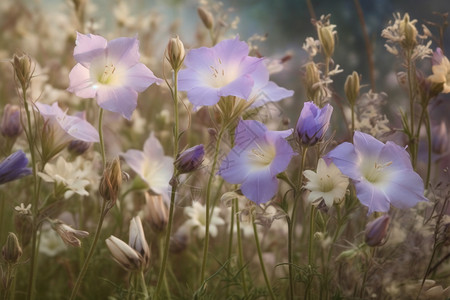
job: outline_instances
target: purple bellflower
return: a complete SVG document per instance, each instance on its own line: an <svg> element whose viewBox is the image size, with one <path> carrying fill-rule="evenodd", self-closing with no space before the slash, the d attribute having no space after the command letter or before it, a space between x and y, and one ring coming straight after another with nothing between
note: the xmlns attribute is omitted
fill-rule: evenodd
<svg viewBox="0 0 450 300"><path fill-rule="evenodd" d="M302 144L311 146L316 144L318 141L322 140L329 126L331 116L333 111L333 107L327 103L323 108L319 108L312 102L305 102L296 126L296 133L299 140Z"/></svg>
<svg viewBox="0 0 450 300"><path fill-rule="evenodd" d="M222 176L226 181L232 184L241 184L241 191L250 200L258 204L268 202L276 193L278 186L277 174L283 172L287 167L291 159L295 154L289 143L284 139L292 133L292 130L280 131L269 131L262 123L252 120L240 121L236 129L235 141L235 145L228 155L222 162L218 174Z"/></svg>
<svg viewBox="0 0 450 300"><path fill-rule="evenodd" d="M259 58L248 56L249 48L245 42L240 41L238 36L234 39L223 40L212 48L203 47L191 50L187 53L184 63L187 68L179 72L179 78L178 87L180 91L187 91L188 100L196 107L201 106L210 106L216 104L222 96L235 96L247 100L252 92L255 80L253 76L260 65L263 65L263 61Z"/></svg>
<svg viewBox="0 0 450 300"><path fill-rule="evenodd" d="M15 152L9 156L0 163L0 185L20 178L31 174L32 172L31 168L26 167L28 163L28 159L26 157L25 153L21 150Z"/></svg>
<svg viewBox="0 0 450 300"><path fill-rule="evenodd" d="M98 105L102 108L106 110L122 114L125 118L130 119L133 112L137 105L138 92L142 92L154 83L160 83L161 79L155 77L152 71L139 61L140 56L139 51L139 42L136 37L131 38L123 37L108 41L104 38L98 35L77 33L76 46L74 50L74 57L77 63L71 71L69 75L70 83L68 90L80 97L85 98L96 98Z"/></svg>
<svg viewBox="0 0 450 300"><path fill-rule="evenodd" d="M413 170L409 155L405 149L390 141L385 144L371 136L362 132L356 131L354 134L353 144L347 142L339 145L325 156L329 159L339 168L342 173L351 179L355 186L357 196L361 203L368 207L368 214L375 212L387 212L390 208L390 204L401 209L411 208L421 201L428 201L424 196L424 186L423 181L419 175Z"/></svg>

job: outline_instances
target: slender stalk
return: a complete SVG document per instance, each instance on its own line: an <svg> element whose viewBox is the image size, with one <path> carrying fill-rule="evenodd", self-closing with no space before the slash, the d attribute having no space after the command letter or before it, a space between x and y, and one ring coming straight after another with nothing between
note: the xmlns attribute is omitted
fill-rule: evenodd
<svg viewBox="0 0 450 300"><path fill-rule="evenodd" d="M309 239L308 258L308 263L311 267L312 266L313 258L313 242L314 228L315 210L315 206L313 205L311 205L310 216L310 226Z"/></svg>
<svg viewBox="0 0 450 300"><path fill-rule="evenodd" d="M157 299L165 277L165 272L167 265L167 259L169 251L171 233L172 229L173 218L174 212L176 191L178 185L177 181L178 175L175 169L172 181L173 181L172 186L171 197L169 209L169 215L168 224L166 230L166 235L164 245L164 251L163 256L161 262L160 272L158 278L157 284L154 295L155 299ZM179 148L179 124L178 101L178 70L174 70L174 78L173 83L174 87L171 89L174 106L174 157L176 158L178 154ZM168 290L166 292L170 294Z"/></svg>
<svg viewBox="0 0 450 300"><path fill-rule="evenodd" d="M430 119L429 114L427 108L424 108L425 112L426 110L425 124L427 136L427 143L428 147L427 156L427 170L425 184L424 182L425 189L427 189L429 185L431 172L431 157L432 147L431 132Z"/></svg>
<svg viewBox="0 0 450 300"><path fill-rule="evenodd" d="M315 11L314 10L311 0L306 0L307 5L309 14L310 14L311 19L316 19Z"/></svg>
<svg viewBox="0 0 450 300"><path fill-rule="evenodd" d="M242 238L240 226L240 221L239 217L236 218L237 234L238 249L239 261L239 268L242 269L241 273L241 279L245 297L247 297L248 293L245 277L245 272L242 268L244 267L243 255ZM238 199L234 199L233 201L234 203L236 213L237 212L239 211L239 204Z"/></svg>
<svg viewBox="0 0 450 300"><path fill-rule="evenodd" d="M140 279L140 282L143 294L144 294L144 299L149 299L149 297L146 284L144 274L142 270L141 270L139 275Z"/></svg>
<svg viewBox="0 0 450 300"><path fill-rule="evenodd" d="M230 261L231 259L233 243L234 229L234 219L235 211L234 202L235 200L233 199L232 201L231 210L229 235L228 246L227 257L227 261ZM227 284L227 289L226 298L230 297L229 296L229 287Z"/></svg>
<svg viewBox="0 0 450 300"><path fill-rule="evenodd" d="M106 159L104 143L103 132L102 128L103 116L104 111L103 108L100 108L99 115L98 127L99 133L99 137L101 152L103 167L104 170L106 166Z"/></svg>
<svg viewBox="0 0 450 300"><path fill-rule="evenodd" d="M258 256L261 268L267 288L270 294L271 300L275 300L276 298L273 291L266 271L261 249L260 243L256 226L254 220L252 220L254 233L255 241L257 249Z"/></svg>
<svg viewBox="0 0 450 300"><path fill-rule="evenodd" d="M214 156L212 165L208 182L207 187L206 202L205 235L202 264L200 281L200 285L202 284L205 278L206 265L207 261L207 257L209 245L209 235L210 213L211 189L213 180L215 176L215 170L217 162L219 152L219 148L222 137L225 131L226 126L222 126L219 132L216 142Z"/></svg>
<svg viewBox="0 0 450 300"><path fill-rule="evenodd" d="M353 140L353 137L355 129L355 117L354 104L352 104L350 105L351 109L351 137Z"/></svg>
<svg viewBox="0 0 450 300"><path fill-rule="evenodd" d="M73 298L74 300L77 295L80 287L93 255L99 238L103 222L106 215L106 207L107 201L102 201L101 213L99 221L97 225L96 231L94 237L94 239L91 245L87 256L85 260L82 268L79 274L76 282L69 299L72 300Z"/></svg>
<svg viewBox="0 0 450 300"><path fill-rule="evenodd" d="M412 164L414 169L416 169L417 157L417 141L414 137L415 130L414 129L414 100L415 100L413 88L413 77L415 74L414 66L411 59L412 54L412 50L408 50L406 60L408 84L408 91L410 103L410 126L409 131L414 140L410 141L411 147Z"/></svg>

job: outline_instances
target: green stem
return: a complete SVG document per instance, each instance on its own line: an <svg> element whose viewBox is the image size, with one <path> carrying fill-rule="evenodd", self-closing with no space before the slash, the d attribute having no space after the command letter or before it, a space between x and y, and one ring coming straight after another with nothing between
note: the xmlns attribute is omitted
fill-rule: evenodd
<svg viewBox="0 0 450 300"><path fill-rule="evenodd" d="M267 288L270 294L271 300L275 300L276 298L272 289L265 267L264 260L263 260L261 248L259 239L255 222L252 219L254 233L255 241L257 249L258 256L261 268Z"/></svg>
<svg viewBox="0 0 450 300"><path fill-rule="evenodd" d="M314 228L315 206L313 205L311 205L310 216L310 230L309 239L308 258L308 263L311 267L312 266L313 258L313 244Z"/></svg>
<svg viewBox="0 0 450 300"><path fill-rule="evenodd" d="M172 229L175 201L176 192L178 184L177 181L178 180L177 171L175 170L172 180L173 182L172 187L170 204L169 209L169 215L168 224L166 230L166 235L164 245L164 251L163 256L161 262L160 272L158 278L157 284L154 295L155 299L157 299L165 277L165 272L167 265L167 259L169 251L171 233ZM173 82L174 86L171 90L174 104L174 158L176 158L178 154L179 148L179 126L178 103L178 83L177 85L178 77L178 70L174 70L174 80ZM166 292L170 295L168 289Z"/></svg>
<svg viewBox="0 0 450 300"><path fill-rule="evenodd" d="M217 162L219 152L219 148L222 137L225 131L226 126L222 126L219 132L216 143L213 161L207 186L206 200L205 227L205 239L204 244L202 264L200 282L200 286L204 282L205 276L206 267L208 250L209 246L209 233L210 213L211 189L213 180L215 176L215 170Z"/></svg>
<svg viewBox="0 0 450 300"><path fill-rule="evenodd" d="M431 131L430 120L428 111L425 107L424 109L426 112L425 122L427 137L428 150L427 155L427 170L425 184L425 189L428 189L429 184L430 180L431 170L431 155L432 149Z"/></svg>
<svg viewBox="0 0 450 300"><path fill-rule="evenodd" d="M90 261L94 253L100 234L103 222L107 212L106 207L107 201L103 200L102 201L101 213L100 217L96 230L94 237L94 239L90 247L88 254L81 270L79 274L76 282L71 294L70 299L70 300L74 299L77 295L83 279L90 263Z"/></svg>
<svg viewBox="0 0 450 300"><path fill-rule="evenodd" d="M406 60L407 58L406 66L407 64L408 89L410 104L410 128L409 130L412 137L414 137L414 98L415 100L413 89L414 86L413 81L413 76L415 76L415 69L411 59L412 54L412 50L409 50L407 56ZM412 164L414 169L416 169L417 157L417 140L413 139L410 144L411 144Z"/></svg>
<svg viewBox="0 0 450 300"><path fill-rule="evenodd" d="M234 202L235 200L234 199L232 200L231 211L230 222L229 237L228 244L227 259L228 263L231 259L233 243L234 229L234 219L235 211ZM229 296L229 285L227 285L227 289L226 298L230 297Z"/></svg>
<svg viewBox="0 0 450 300"><path fill-rule="evenodd" d="M144 299L149 299L149 297L146 284L144 274L142 270L140 272L140 282L143 294L144 294Z"/></svg>
<svg viewBox="0 0 450 300"><path fill-rule="evenodd" d="M101 152L102 159L103 165L103 169L107 168L106 167L106 159L104 143L103 132L102 125L103 119L103 115L104 111L103 108L100 108L99 115L98 127L99 133L99 137Z"/></svg>
<svg viewBox="0 0 450 300"><path fill-rule="evenodd" d="M353 137L355 129L355 117L354 104L349 105L351 106L351 137L353 141Z"/></svg>
<svg viewBox="0 0 450 300"><path fill-rule="evenodd" d="M238 216L236 219L237 233L238 250L239 262L239 268L241 271L241 279L245 297L247 298L248 292L247 285L246 287L245 273L244 268L243 270L244 264L243 254L242 239L240 224L240 220ZM239 202L237 198L233 200L235 208L235 211L238 212L239 210Z"/></svg>

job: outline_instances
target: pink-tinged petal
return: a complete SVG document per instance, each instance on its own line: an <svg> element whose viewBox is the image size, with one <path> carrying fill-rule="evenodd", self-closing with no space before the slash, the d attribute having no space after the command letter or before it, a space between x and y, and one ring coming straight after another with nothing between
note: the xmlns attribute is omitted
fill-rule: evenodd
<svg viewBox="0 0 450 300"><path fill-rule="evenodd" d="M73 68L69 74L69 79L70 81L69 88L67 88L68 91L74 93L78 96L84 98L91 98L95 97L96 91L92 88L93 84L90 77L90 71L82 65L78 63Z"/></svg>
<svg viewBox="0 0 450 300"><path fill-rule="evenodd" d="M141 151L130 149L125 153L121 153L121 156L125 159L126 163L130 166L132 170L142 177L144 180L144 175L142 171L142 167L144 164L146 160L145 154Z"/></svg>
<svg viewBox="0 0 450 300"><path fill-rule="evenodd" d="M254 120L241 120L236 128L235 135L235 145L243 149L247 149L251 147L249 146L259 138L264 136L267 130L266 126L262 123Z"/></svg>
<svg viewBox="0 0 450 300"><path fill-rule="evenodd" d="M49 105L38 102L36 102L35 105L37 108L40 114L46 119L50 117L55 116L58 114L63 113L63 112L58 105L57 101L51 104L53 105Z"/></svg>
<svg viewBox="0 0 450 300"><path fill-rule="evenodd" d="M216 104L220 99L217 89L212 88L207 86L200 86L202 87L198 87L190 89L187 93L189 101L193 104L195 108L201 106L208 106Z"/></svg>
<svg viewBox="0 0 450 300"><path fill-rule="evenodd" d="M269 81L269 71L268 71L266 66L262 60L262 63L260 63L256 64L256 67L254 71L251 75L254 81L254 91L255 89L259 90L266 86Z"/></svg>
<svg viewBox="0 0 450 300"><path fill-rule="evenodd" d="M370 135L357 131L355 131L353 141L354 147L355 145L355 150L358 154L363 156L367 158L371 158L376 159L379 157L381 149L384 147L384 144L375 138Z"/></svg>
<svg viewBox="0 0 450 300"><path fill-rule="evenodd" d="M235 39L224 40L214 46L212 49L221 60L222 64L228 65L229 64L239 63L240 61L248 55L249 49L247 43L239 40L239 36L236 36Z"/></svg>
<svg viewBox="0 0 450 300"><path fill-rule="evenodd" d="M289 97L292 97L295 91L289 90L279 86L273 82L269 81L264 87L258 90L255 94L256 99L252 105L252 107L259 107L264 105L269 102L276 102ZM253 95L249 97L253 99Z"/></svg>
<svg viewBox="0 0 450 300"><path fill-rule="evenodd" d="M384 159L378 162L386 164L391 164L391 168L399 170L413 170L409 154L405 149L405 148L398 145L390 141L388 141L381 151L380 154L380 159Z"/></svg>
<svg viewBox="0 0 450 300"><path fill-rule="evenodd" d="M144 152L147 158L148 157L150 160L155 159L160 159L158 158L164 157L164 150L161 144L157 138L155 137L153 132L152 131L144 144Z"/></svg>
<svg viewBox="0 0 450 300"><path fill-rule="evenodd" d="M391 204L396 207L402 209L410 208L414 206L421 201L428 201L424 196L424 186L422 178L416 173L412 170L403 170L396 172L392 173L389 184L384 190L385 194L389 197Z"/></svg>
<svg viewBox="0 0 450 300"><path fill-rule="evenodd" d="M148 179L150 182L150 188L155 192L162 195L165 201L169 203L169 193L170 191L169 182L172 177L173 173L173 158L166 156L159 159L158 164L153 172L158 175Z"/></svg>
<svg viewBox="0 0 450 300"><path fill-rule="evenodd" d="M136 37L131 38L125 37L121 37L116 39L109 41L107 45L107 61L115 65L116 64L124 66L133 66L139 62L140 55L139 52L139 42Z"/></svg>
<svg viewBox="0 0 450 300"><path fill-rule="evenodd" d="M163 81L156 77L151 70L147 68L144 64L138 63L126 71L126 81L124 85L129 87L138 92L142 92L154 83L159 84Z"/></svg>
<svg viewBox="0 0 450 300"><path fill-rule="evenodd" d="M240 77L223 87L218 90L218 95L221 96L234 96L247 100L249 97L251 93L253 85L253 80L251 76L247 74L241 77Z"/></svg>
<svg viewBox="0 0 450 300"><path fill-rule="evenodd" d="M267 168L258 172L254 172L249 175L245 181L241 186L241 190L244 195L249 199L257 204L265 203L272 199L276 192L278 188L278 180L272 176L269 168Z"/></svg>
<svg viewBox="0 0 450 300"><path fill-rule="evenodd" d="M105 50L107 46L107 40L99 35L89 34L85 35L77 32L76 45L74 49L74 57L77 62L88 68L92 60L99 56L104 55Z"/></svg>
<svg viewBox="0 0 450 300"><path fill-rule="evenodd" d="M190 50L185 57L184 64L187 68L179 72L180 76L184 72L191 74L193 72L197 72L197 76L200 74L211 74L211 64L215 61L217 61L214 52L211 48L203 47L198 48ZM186 90L179 86L179 89L184 91Z"/></svg>
<svg viewBox="0 0 450 300"><path fill-rule="evenodd" d="M238 184L244 182L250 172L250 168L246 162L245 159L247 155L244 149L239 148L241 147L235 146L230 152L222 161L219 169L218 174L224 178L228 182L232 184Z"/></svg>
<svg viewBox="0 0 450 300"><path fill-rule="evenodd" d="M374 185L364 180L355 182L355 186L356 192L358 198L362 204L368 207L368 214L371 214L373 212L385 212L389 211L390 207L390 200L384 192L380 189Z"/></svg>
<svg viewBox="0 0 450 300"><path fill-rule="evenodd" d="M127 87L117 87L99 86L96 97L98 105L104 109L110 111L120 113L127 119L130 120L133 112L137 105L137 99L138 95L137 92Z"/></svg>
<svg viewBox="0 0 450 300"><path fill-rule="evenodd" d="M335 164L344 175L354 180L359 180L362 176L359 170L359 158L356 153L354 145L350 143L346 142L339 145L327 154L324 159L329 163L329 158Z"/></svg>
<svg viewBox="0 0 450 300"><path fill-rule="evenodd" d="M75 139L87 142L99 142L99 135L96 129L87 121L77 117L65 115L63 120L59 122L64 130Z"/></svg>

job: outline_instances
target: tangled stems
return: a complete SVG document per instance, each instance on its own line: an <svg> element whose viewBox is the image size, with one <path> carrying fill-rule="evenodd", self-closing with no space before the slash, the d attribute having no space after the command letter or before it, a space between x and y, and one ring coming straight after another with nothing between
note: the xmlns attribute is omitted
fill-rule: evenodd
<svg viewBox="0 0 450 300"><path fill-rule="evenodd" d="M260 243L255 222L252 219L255 241L259 260L261 268L267 288L270 294L271 300L275 300L276 298L273 291L265 268L264 261L262 255Z"/></svg>
<svg viewBox="0 0 450 300"><path fill-rule="evenodd" d="M77 295L83 279L88 268L90 261L92 257L97 243L99 238L103 222L108 210L107 207L107 203L106 199L103 199L102 203L100 219L99 219L93 241L91 245L87 256L84 262L81 270L78 276L77 280L70 296L70 300L74 299ZM99 131L100 145L103 165L103 169L105 169L106 165L105 151L103 135L102 127L103 115L103 110L104 109L100 108L99 115Z"/></svg>
<svg viewBox="0 0 450 300"><path fill-rule="evenodd" d="M154 295L156 300L157 299L165 277L164 276L167 265L167 259L169 251L171 233L173 220L175 201L175 197L178 184L178 175L175 169L173 177L171 181L172 186L168 222L165 240L164 245L164 251L163 256L161 262L160 272L158 278L156 289ZM171 91L174 104L174 114L175 118L174 123L174 157L176 158L178 154L179 144L179 127L178 104L178 70L174 70L174 85L173 89L168 85Z"/></svg>

